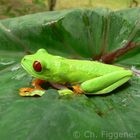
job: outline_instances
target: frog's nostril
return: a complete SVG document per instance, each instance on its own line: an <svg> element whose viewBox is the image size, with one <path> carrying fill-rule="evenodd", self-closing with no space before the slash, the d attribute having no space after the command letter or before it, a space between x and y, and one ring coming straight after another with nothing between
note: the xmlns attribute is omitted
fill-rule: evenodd
<svg viewBox="0 0 140 140"><path fill-rule="evenodd" d="M22 61L25 61L27 59L23 58Z"/></svg>

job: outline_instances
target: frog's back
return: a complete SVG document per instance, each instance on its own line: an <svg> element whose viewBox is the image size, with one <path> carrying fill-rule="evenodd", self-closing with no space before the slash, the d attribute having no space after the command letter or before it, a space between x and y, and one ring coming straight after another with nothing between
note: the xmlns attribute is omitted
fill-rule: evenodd
<svg viewBox="0 0 140 140"><path fill-rule="evenodd" d="M96 61L79 60L69 60L69 65L70 63L71 67L75 68L77 70L85 72L88 72L92 74L92 73L94 74L97 73L95 74L99 76L101 75L105 75L105 74L120 70L122 70L125 68L121 67L108 64L106 64Z"/></svg>
<svg viewBox="0 0 140 140"><path fill-rule="evenodd" d="M77 82L82 82L86 80L88 80L92 78L98 77L106 74L109 73L120 70L123 70L124 68L112 65L105 64L95 61L80 60L70 59L64 59L64 60L62 59L61 63L61 67L63 67L63 72L60 73L63 75L65 75L65 80L68 79L68 82L74 82L79 81Z"/></svg>

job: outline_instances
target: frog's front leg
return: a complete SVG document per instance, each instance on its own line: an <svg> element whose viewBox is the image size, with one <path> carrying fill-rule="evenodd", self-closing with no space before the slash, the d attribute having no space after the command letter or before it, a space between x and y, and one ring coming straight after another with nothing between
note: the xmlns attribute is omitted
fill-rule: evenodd
<svg viewBox="0 0 140 140"><path fill-rule="evenodd" d="M44 80L36 79L32 81L32 86L35 88L20 88L19 92L20 90L19 94L22 96L34 96L34 94L37 94L32 92L38 90L45 90L41 87L41 83L42 85L45 81ZM40 93L41 93L41 92L40 91Z"/></svg>
<svg viewBox="0 0 140 140"><path fill-rule="evenodd" d="M80 87L81 89L82 90L87 93L92 94L103 94L108 93L112 91L123 84L129 80L132 75L132 71L128 70L120 70L122 71L118 71L107 74L90 80L88 80L82 83Z"/></svg>
<svg viewBox="0 0 140 140"><path fill-rule="evenodd" d="M33 88L27 88L29 87L25 88L20 88L19 92L20 96L37 96L35 95L42 96L44 94L45 90L45 89L42 88L41 85L42 84L46 82L46 81L38 79L36 79L32 81L32 84ZM64 85L59 84L50 82L49 83L53 88L58 89L58 92L60 95L73 94L73 91L69 89Z"/></svg>

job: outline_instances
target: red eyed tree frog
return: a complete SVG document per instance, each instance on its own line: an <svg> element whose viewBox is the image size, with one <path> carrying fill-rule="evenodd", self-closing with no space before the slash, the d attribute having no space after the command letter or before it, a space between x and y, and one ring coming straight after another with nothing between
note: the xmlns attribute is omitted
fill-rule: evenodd
<svg viewBox="0 0 140 140"><path fill-rule="evenodd" d="M21 64L24 69L35 78L39 79L40 80L36 80L31 84L36 87L34 88L21 88L20 91L20 95L25 96L32 96L32 92L36 90L43 90L40 85L43 81L48 81L52 83L59 84L63 85L61 89L57 91L62 95L75 93L96 94L105 94L110 92L117 88L126 82L132 77L133 73L131 70L128 70L122 67L106 64L101 63L101 62L85 60L81 60L69 59L62 57L49 54L45 49L39 49L36 53L31 55L27 55L22 59ZM67 84L71 85L71 88L63 88L64 86L69 85Z"/></svg>

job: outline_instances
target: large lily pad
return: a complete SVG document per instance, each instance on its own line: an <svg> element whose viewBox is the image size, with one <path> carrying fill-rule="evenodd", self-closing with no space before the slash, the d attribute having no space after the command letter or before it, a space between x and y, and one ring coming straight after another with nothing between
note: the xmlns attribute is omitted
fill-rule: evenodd
<svg viewBox="0 0 140 140"><path fill-rule="evenodd" d="M94 59L101 54L108 53L122 47L130 41L137 43L140 42L140 27L139 23L140 19L139 15L140 9L138 8L133 9L124 10L114 12L107 9L85 10L87 9L81 10L80 9L41 13L15 18L0 21L0 138L4 140L10 139L14 140L19 139L27 139L32 140L37 139L45 140L66 139L70 140L77 139L83 140L96 139L140 139L140 123L139 119L140 113L140 79L135 76L127 83L110 94L105 96L94 96L90 97L83 95L67 95L62 97L58 95L57 91L53 89L49 89L46 95L39 98L26 98L18 96L18 91L20 87L30 86L32 77L25 72L20 66L20 61L27 51L34 52L40 48L45 48L51 53L71 58L80 59ZM135 66L140 69L140 48L138 47L116 60L114 63L128 67Z"/></svg>

